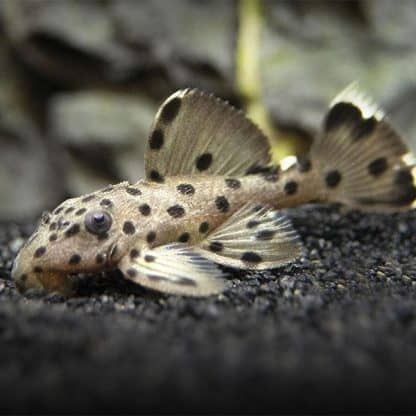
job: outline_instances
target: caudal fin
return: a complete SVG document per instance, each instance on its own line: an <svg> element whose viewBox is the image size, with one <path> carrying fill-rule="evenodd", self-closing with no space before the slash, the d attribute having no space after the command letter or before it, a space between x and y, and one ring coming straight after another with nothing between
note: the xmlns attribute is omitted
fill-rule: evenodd
<svg viewBox="0 0 416 416"><path fill-rule="evenodd" d="M312 164L318 171L325 188L324 199L345 204L349 206L366 210L385 211L396 211L410 208L416 199L416 191L414 173L415 160L402 140L387 121L383 112L353 84L340 93L333 101L323 123L323 129L321 134L313 145L310 154Z"/></svg>

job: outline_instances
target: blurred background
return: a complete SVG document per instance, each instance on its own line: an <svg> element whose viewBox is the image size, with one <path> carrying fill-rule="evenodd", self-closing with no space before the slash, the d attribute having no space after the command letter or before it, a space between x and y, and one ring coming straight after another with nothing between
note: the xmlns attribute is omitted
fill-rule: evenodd
<svg viewBox="0 0 416 416"><path fill-rule="evenodd" d="M42 210L52 208L65 197L81 194L121 180L137 181L143 174L143 148L152 121L160 102L178 88L198 87L212 92L245 109L270 137L276 160L288 154L305 152L318 129L330 98L355 79L382 104L401 133L416 142L415 103L416 99L416 2L411 0L326 1L209 0L0 0L0 221L19 220L36 217Z"/></svg>

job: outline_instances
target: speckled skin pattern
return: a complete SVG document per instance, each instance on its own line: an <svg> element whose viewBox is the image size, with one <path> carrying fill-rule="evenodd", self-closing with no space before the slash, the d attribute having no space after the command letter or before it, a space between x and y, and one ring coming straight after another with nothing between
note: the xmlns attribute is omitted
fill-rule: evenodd
<svg viewBox="0 0 416 416"><path fill-rule="evenodd" d="M284 170L271 164L269 143L260 130L241 113L227 103L197 90L181 90L172 95L161 105L150 133L145 156L146 179L133 185L125 182L64 202L51 213L44 214L37 230L30 238L15 260L12 275L21 291L33 288L71 294L72 288L68 274L119 268L127 279L159 291L192 296L206 296L225 291L227 282L219 265L251 270L279 267L300 258L302 250L297 233L277 210L315 201L342 203L346 206L375 211L397 211L411 208L416 198L414 173L416 162L399 136L392 128L381 111L366 97L352 86L340 93L332 103L324 120L321 132L314 142L308 156Z"/></svg>
<svg viewBox="0 0 416 416"><path fill-rule="evenodd" d="M57 290L69 294L71 290L70 282L67 277L67 273L90 272L114 268L123 256L130 252L136 241L140 240L150 248L174 241L192 244L200 242L207 234L249 201L268 204L282 208L293 206L316 198L316 193L310 185L314 177L313 172L297 166L287 171L252 175L241 178L207 177L202 176L189 178L185 177L168 178L162 183L151 182L142 180L133 185L123 182L84 196L67 200L41 219L38 230L32 235L15 261L18 267L14 272L17 284L25 288L42 288L48 291ZM84 223L87 213L100 210L111 214L112 224L109 232L99 236L90 233Z"/></svg>

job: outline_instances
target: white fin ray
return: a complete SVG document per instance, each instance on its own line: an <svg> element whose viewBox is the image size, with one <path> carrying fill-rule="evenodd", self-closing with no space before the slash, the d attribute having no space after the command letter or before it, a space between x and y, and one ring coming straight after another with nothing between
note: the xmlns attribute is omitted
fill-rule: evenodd
<svg viewBox="0 0 416 416"><path fill-rule="evenodd" d="M249 203L234 214L223 224L207 237L200 245L202 255L222 265L243 269L255 269L260 270L278 267L293 261L302 254L302 246L297 233L293 228L289 220L275 210L265 206Z"/></svg>
<svg viewBox="0 0 416 416"><path fill-rule="evenodd" d="M195 89L187 89L178 91L169 97L161 106L156 116L149 138L145 155L145 167L146 177L151 180L161 181L165 176L196 175L244 176L254 166L266 167L270 162L270 147L267 139L257 126L245 117L244 113L238 110L226 102L214 96Z"/></svg>
<svg viewBox="0 0 416 416"><path fill-rule="evenodd" d="M125 256L121 261L119 267L126 278L146 287L162 292L190 296L201 297L221 293L227 286L227 282L224 278L225 275L215 263L203 257L191 248L183 244L176 243L166 245L157 247L152 249L145 247L138 246L130 251L129 255Z"/></svg>
<svg viewBox="0 0 416 416"><path fill-rule="evenodd" d="M348 102L353 104L360 109L364 118L369 118L373 116L378 120L382 119L386 116L384 112L370 96L363 92L359 86L359 83L356 81L350 84L343 90L331 101L330 106L331 107L340 102Z"/></svg>

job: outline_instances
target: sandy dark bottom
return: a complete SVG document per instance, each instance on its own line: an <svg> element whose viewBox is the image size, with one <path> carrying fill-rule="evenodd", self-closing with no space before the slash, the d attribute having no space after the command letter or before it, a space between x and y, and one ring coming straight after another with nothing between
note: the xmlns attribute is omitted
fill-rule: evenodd
<svg viewBox="0 0 416 416"><path fill-rule="evenodd" d="M17 293L8 271L19 239L30 231L31 226L7 224L0 225L0 410L10 412L66 412L215 411L261 412L268 411L383 411L416 410L416 266L416 212L394 215L342 214L335 208L305 208L290 212L306 246L305 258L293 265L267 273L249 275L235 274L233 287L223 295L201 300L159 295L124 281L118 273L80 282L79 297L66 300L57 295L23 297Z"/></svg>

